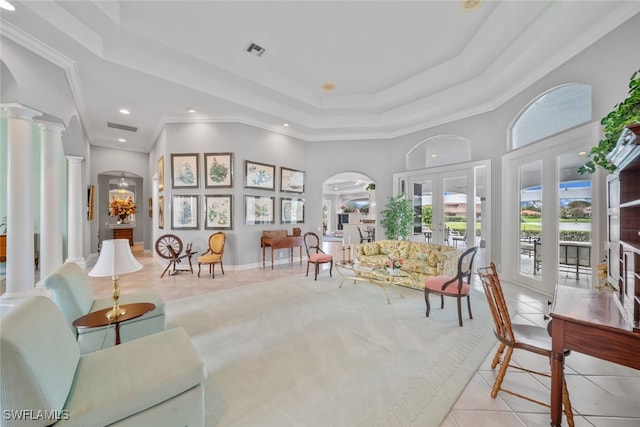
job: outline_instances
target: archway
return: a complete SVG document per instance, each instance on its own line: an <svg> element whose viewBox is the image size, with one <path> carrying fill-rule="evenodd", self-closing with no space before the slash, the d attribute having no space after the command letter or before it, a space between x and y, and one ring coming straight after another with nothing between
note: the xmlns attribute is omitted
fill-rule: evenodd
<svg viewBox="0 0 640 427"><path fill-rule="evenodd" d="M95 206L96 206L95 215L98 225L98 251L100 247L100 242L106 239L114 238L114 226L117 222L117 217L110 216L110 202L113 198L113 193L122 191L131 196L136 205L136 212L128 218L133 231L132 238L134 243L144 241L144 216L147 212L143 209L146 206L144 196L143 178L135 173L124 171L106 171L98 174L98 191L96 195Z"/></svg>
<svg viewBox="0 0 640 427"><path fill-rule="evenodd" d="M324 239L328 241L349 241L356 243L360 243L360 234L358 226L365 236L375 238L376 214L375 181L366 175L356 172L343 172L334 175L323 182L323 219Z"/></svg>

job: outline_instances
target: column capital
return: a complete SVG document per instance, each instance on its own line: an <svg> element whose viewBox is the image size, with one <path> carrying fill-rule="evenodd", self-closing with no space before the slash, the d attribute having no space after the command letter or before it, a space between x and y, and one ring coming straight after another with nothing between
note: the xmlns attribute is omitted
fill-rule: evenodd
<svg viewBox="0 0 640 427"><path fill-rule="evenodd" d="M18 103L8 103L4 104L0 104L0 115L3 117L10 118L27 119L32 120L34 117L43 115L42 113L36 110Z"/></svg>
<svg viewBox="0 0 640 427"><path fill-rule="evenodd" d="M84 161L84 157L80 156L66 155L65 157L69 163L81 163Z"/></svg>
<svg viewBox="0 0 640 427"><path fill-rule="evenodd" d="M60 134L66 130L66 126L62 123L54 121L38 118L33 121L39 126L41 131L49 131L56 132Z"/></svg>

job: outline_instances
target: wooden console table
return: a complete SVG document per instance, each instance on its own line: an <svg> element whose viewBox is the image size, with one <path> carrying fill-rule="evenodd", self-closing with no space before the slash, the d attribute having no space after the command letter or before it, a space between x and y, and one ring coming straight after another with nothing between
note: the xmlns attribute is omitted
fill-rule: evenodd
<svg viewBox="0 0 640 427"><path fill-rule="evenodd" d="M562 386L564 371L564 351L567 349L640 370L640 333L633 332L632 319L628 319L616 298L616 293L606 290L594 291L559 285L556 288L553 306L551 312L550 333L552 337L551 382L551 426L560 426L562 417Z"/></svg>
<svg viewBox="0 0 640 427"><path fill-rule="evenodd" d="M136 226L135 222L132 224L107 224L107 226L113 230L113 239L125 239L129 241L130 246L133 246L133 230Z"/></svg>

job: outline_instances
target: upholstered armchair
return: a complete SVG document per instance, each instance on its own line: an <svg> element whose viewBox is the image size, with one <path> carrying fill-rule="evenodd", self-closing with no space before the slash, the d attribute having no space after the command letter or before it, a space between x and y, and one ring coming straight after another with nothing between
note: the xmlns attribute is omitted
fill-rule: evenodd
<svg viewBox="0 0 640 427"><path fill-rule="evenodd" d="M89 281L88 276L76 263L68 262L59 267L43 280L43 285L50 291L52 298L62 313L69 326L73 331L77 339L81 353L92 352L115 344L115 327L82 328L76 329L72 324L74 320L88 313L113 306L113 297L95 298L92 286ZM164 301L157 290L150 289L131 292L122 292L119 299L120 306L131 303L147 302L155 304L155 309L138 318L122 322L120 326L120 333L121 341L124 342L162 331L166 329L165 308Z"/></svg>
<svg viewBox="0 0 640 427"><path fill-rule="evenodd" d="M44 296L35 296L15 307L0 320L0 413L5 414L1 426L47 426L53 424L57 426L204 426L204 387L202 383L206 375L203 363L184 329L174 328L102 350L81 355L80 347L61 312L52 300ZM10 417L11 413L19 413L28 418Z"/></svg>

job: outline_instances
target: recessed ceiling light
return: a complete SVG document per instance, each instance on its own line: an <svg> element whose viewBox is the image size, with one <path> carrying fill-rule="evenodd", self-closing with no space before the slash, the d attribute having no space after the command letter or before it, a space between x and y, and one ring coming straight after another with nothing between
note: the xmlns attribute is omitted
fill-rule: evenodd
<svg viewBox="0 0 640 427"><path fill-rule="evenodd" d="M120 109L119 111L121 114L128 115L130 114L129 110L125 109Z"/></svg>
<svg viewBox="0 0 640 427"><path fill-rule="evenodd" d="M469 11L477 8L481 5L482 1L483 0L461 0L461 8L466 11Z"/></svg>
<svg viewBox="0 0 640 427"><path fill-rule="evenodd" d="M15 7L7 1L5 0L0 0L0 8L3 9L10 11L15 11Z"/></svg>
<svg viewBox="0 0 640 427"><path fill-rule="evenodd" d="M190 107L187 111L190 113L195 113L196 111L195 109L191 108Z"/></svg>
<svg viewBox="0 0 640 427"><path fill-rule="evenodd" d="M437 157L437 154L432 154L431 157L433 158Z"/></svg>
<svg viewBox="0 0 640 427"><path fill-rule="evenodd" d="M585 151L580 151L578 154L578 155L583 156L587 154L587 152Z"/></svg>
<svg viewBox="0 0 640 427"><path fill-rule="evenodd" d="M284 128L285 127L289 127L289 124L287 123L283 123Z"/></svg>
<svg viewBox="0 0 640 427"><path fill-rule="evenodd" d="M126 141L126 139L122 138L118 138L118 142L123 143L127 142Z"/></svg>
<svg viewBox="0 0 640 427"><path fill-rule="evenodd" d="M322 84L321 88L325 91L333 91L336 87L337 86L333 83L331 82L327 82L323 84Z"/></svg>

